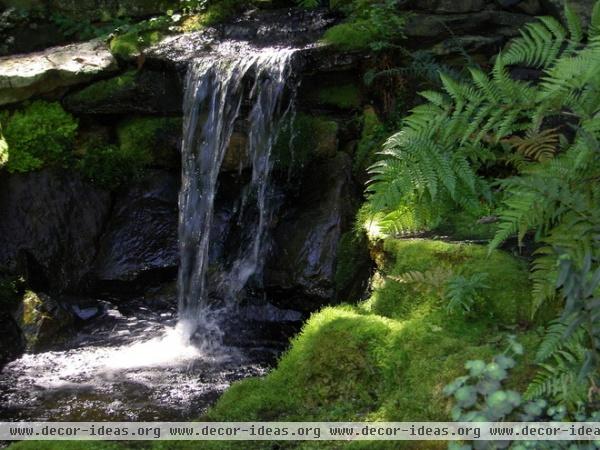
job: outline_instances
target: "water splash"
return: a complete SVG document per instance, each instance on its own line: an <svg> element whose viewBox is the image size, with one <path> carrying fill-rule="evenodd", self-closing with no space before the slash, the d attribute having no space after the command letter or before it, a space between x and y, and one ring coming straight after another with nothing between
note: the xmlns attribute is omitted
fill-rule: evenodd
<svg viewBox="0 0 600 450"><path fill-rule="evenodd" d="M188 70L184 108L184 124L182 186L180 194L180 223L179 234L181 259L178 282L178 293L180 321L198 334L206 346L219 348L222 337L219 321L231 308L251 278L262 273L266 235L272 212L270 177L272 165L272 149L281 123L293 108L292 96L285 96L291 74L291 60L294 50L275 48L253 50L237 46L232 49L225 43L213 57L206 57L193 63ZM210 299L208 288L209 248L212 240L218 240L222 236L211 236L219 176L236 121L243 118L241 113L243 100L248 100L251 107L246 119L249 131L246 149L252 168L251 179L243 189L238 220L243 223L242 239L232 264L220 274L221 301L218 305ZM254 80L248 90L249 79Z"/></svg>

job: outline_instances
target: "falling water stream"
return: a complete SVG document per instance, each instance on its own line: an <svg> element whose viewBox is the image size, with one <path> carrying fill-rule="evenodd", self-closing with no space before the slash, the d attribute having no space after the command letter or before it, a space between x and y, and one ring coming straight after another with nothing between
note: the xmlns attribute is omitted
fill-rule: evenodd
<svg viewBox="0 0 600 450"><path fill-rule="evenodd" d="M241 48L226 56L221 55L196 61L189 69L184 106L184 127L182 185L180 196L180 252L181 258L178 285L180 321L189 329L195 328L200 334L200 341L209 346L220 346L220 321L235 304L250 277L261 274L267 227L272 210L269 180L272 163L271 158L272 149L279 125L291 108L293 102L285 100L285 90L290 74L290 60L294 50L269 48L247 53L240 59ZM210 244L221 237L212 232L215 199L221 167L230 142L236 120L240 119L242 101L249 99L250 109L246 118L248 125L248 137L245 153L240 158L248 158L252 168L251 180L242 188L238 217L243 235L230 267L220 273L218 278L219 304L212 302L207 288ZM249 75L253 80L250 87L246 85Z"/></svg>
<svg viewBox="0 0 600 450"><path fill-rule="evenodd" d="M260 283L270 220L275 207L270 184L273 145L280 124L293 109L293 89L289 89L293 50L284 48L252 49L243 43L222 43L215 52L189 65L185 92L179 239L181 260L177 288L178 311L173 301L162 299L154 304L146 298L129 301L125 307L108 306L103 316L91 321L58 350L26 355L6 366L0 375L0 420L165 420L197 417L235 379L264 373L267 356L248 357L248 350L238 350L228 345L223 326L232 315L249 282ZM247 143L240 159L240 174L245 169L246 177L240 187L235 216L238 244L221 265L212 260L210 249L224 237L215 232L215 201L219 194L221 168L236 125L241 122L247 127Z"/></svg>

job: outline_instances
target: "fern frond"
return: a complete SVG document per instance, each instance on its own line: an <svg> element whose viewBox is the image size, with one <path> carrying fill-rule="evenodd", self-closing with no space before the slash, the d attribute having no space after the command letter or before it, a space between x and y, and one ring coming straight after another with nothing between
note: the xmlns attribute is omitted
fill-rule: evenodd
<svg viewBox="0 0 600 450"><path fill-rule="evenodd" d="M515 136L502 140L513 146L517 152L534 161L543 162L553 158L556 153L557 153L560 141L560 135L557 128L553 128L537 132L533 129L528 130L525 137Z"/></svg>

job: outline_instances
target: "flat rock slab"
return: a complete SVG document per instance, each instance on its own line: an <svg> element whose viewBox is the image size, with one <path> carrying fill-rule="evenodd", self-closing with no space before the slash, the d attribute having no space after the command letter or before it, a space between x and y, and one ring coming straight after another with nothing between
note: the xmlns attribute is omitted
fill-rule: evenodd
<svg viewBox="0 0 600 450"><path fill-rule="evenodd" d="M117 61L110 52L104 42L96 40L88 42L50 48L41 52L0 58L0 105L22 101L35 95L50 92L58 88L84 83L106 73L112 72L118 69Z"/></svg>

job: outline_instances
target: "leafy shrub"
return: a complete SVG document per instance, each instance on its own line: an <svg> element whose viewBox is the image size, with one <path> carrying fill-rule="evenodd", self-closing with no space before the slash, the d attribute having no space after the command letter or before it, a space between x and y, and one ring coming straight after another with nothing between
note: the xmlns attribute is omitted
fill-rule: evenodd
<svg viewBox="0 0 600 450"><path fill-rule="evenodd" d="M600 101L600 1L593 8L591 24L586 31L567 3L565 7L566 27L550 16L531 24L497 56L490 74L472 66L468 80L441 74L443 92L428 91L421 94L428 102L415 108L400 131L389 139L384 148L385 158L372 168L371 207L385 217L404 214L407 209L423 210L439 221L449 206L476 212L484 201L487 210L500 200L498 232L491 243L491 250L515 234L520 244L529 232L538 243L532 273L535 307L558 299L564 307L561 320L569 322L561 338L567 340L581 330L586 334L581 348L575 351L556 350L563 358L550 359L545 372L560 380L573 379L583 380L591 387L589 401L598 398L600 355L600 304L597 300L600 289L600 190L597 182L600 178L600 121L597 114ZM513 65L530 67L542 71L540 79L534 83L514 79L510 72ZM567 407L568 392L543 387ZM495 199L491 195L490 186L497 187ZM497 173L497 180L482 177Z"/></svg>
<svg viewBox="0 0 600 450"><path fill-rule="evenodd" d="M406 23L406 15L397 12L395 0L384 0L371 2L362 0L355 0L351 3L346 4L340 7L348 16L347 21L329 28L323 38L324 42L335 46L343 50L362 50L366 49L379 50L396 42L404 37L402 30Z"/></svg>
<svg viewBox="0 0 600 450"><path fill-rule="evenodd" d="M27 106L22 110L17 111L10 116L6 122L4 133L6 142L8 146L8 160L5 166L9 172L25 172L37 169L46 164L64 165L70 157L78 125L77 120L63 109L59 102L50 103L42 101L35 101Z"/></svg>

